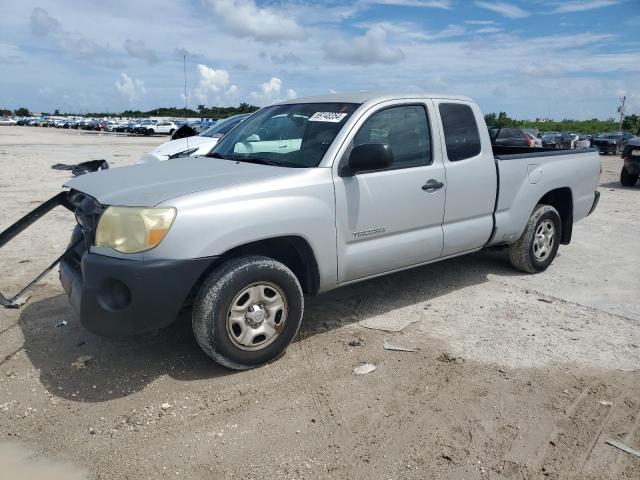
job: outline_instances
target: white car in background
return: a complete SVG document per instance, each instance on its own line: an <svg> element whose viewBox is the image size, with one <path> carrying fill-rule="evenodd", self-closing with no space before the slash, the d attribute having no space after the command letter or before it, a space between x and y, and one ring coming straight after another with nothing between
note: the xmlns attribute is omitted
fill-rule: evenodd
<svg viewBox="0 0 640 480"><path fill-rule="evenodd" d="M252 114L241 114L219 121L199 135L174 140L164 143L142 156L137 163L147 163L197 155L204 155L208 154L222 137L245 119Z"/></svg>
<svg viewBox="0 0 640 480"><path fill-rule="evenodd" d="M13 126L17 124L17 120L13 118L9 117L3 117L1 118L0 119L0 125L7 126Z"/></svg>
<svg viewBox="0 0 640 480"><path fill-rule="evenodd" d="M157 134L167 134L171 135L179 128L174 122L168 121L157 121L146 125L148 131Z"/></svg>

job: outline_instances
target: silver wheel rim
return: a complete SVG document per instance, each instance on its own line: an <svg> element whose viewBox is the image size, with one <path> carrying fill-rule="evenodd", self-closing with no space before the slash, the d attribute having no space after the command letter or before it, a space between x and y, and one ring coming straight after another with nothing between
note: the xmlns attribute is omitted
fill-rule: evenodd
<svg viewBox="0 0 640 480"><path fill-rule="evenodd" d="M286 322L288 306L286 296L282 290L273 283L262 281L252 284L242 289L234 298L229 307L226 321L228 337L235 346L243 350L253 351L263 349L275 341L282 331Z"/></svg>
<svg viewBox="0 0 640 480"><path fill-rule="evenodd" d="M554 224L549 220L545 220L539 224L534 235L533 248L533 253L537 261L544 261L548 258L552 251L555 243L556 231Z"/></svg>

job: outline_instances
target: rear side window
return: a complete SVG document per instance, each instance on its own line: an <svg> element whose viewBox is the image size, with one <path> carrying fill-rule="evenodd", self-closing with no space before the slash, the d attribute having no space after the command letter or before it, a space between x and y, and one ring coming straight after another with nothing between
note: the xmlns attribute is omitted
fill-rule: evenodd
<svg viewBox="0 0 640 480"><path fill-rule="evenodd" d="M472 109L468 105L453 103L440 103L439 108L442 121L448 158L451 161L458 161L478 155L481 150L480 138L478 129Z"/></svg>

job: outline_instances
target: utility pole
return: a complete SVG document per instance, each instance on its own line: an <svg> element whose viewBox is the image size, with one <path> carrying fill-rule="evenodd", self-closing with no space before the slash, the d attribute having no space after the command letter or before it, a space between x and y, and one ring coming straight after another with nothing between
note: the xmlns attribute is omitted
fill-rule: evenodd
<svg viewBox="0 0 640 480"><path fill-rule="evenodd" d="M618 111L620 114L619 131L622 131L622 126L624 115L624 109L626 98L626 96L623 96L621 100L621 105L622 106L618 107Z"/></svg>

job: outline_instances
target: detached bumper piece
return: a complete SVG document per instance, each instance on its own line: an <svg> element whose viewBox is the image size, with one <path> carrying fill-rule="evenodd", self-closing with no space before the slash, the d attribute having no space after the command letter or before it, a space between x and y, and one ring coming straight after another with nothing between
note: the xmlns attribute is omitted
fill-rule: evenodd
<svg viewBox="0 0 640 480"><path fill-rule="evenodd" d="M16 236L42 217L55 208L61 206L73 211L74 208L71 195L67 192L62 192L45 202L23 217L0 234L0 249ZM16 308L20 306L24 303L26 292L48 273L77 246L77 243L69 246L65 252L61 255L33 280L27 286L22 289L14 296L9 298L0 291L0 305L6 308Z"/></svg>

